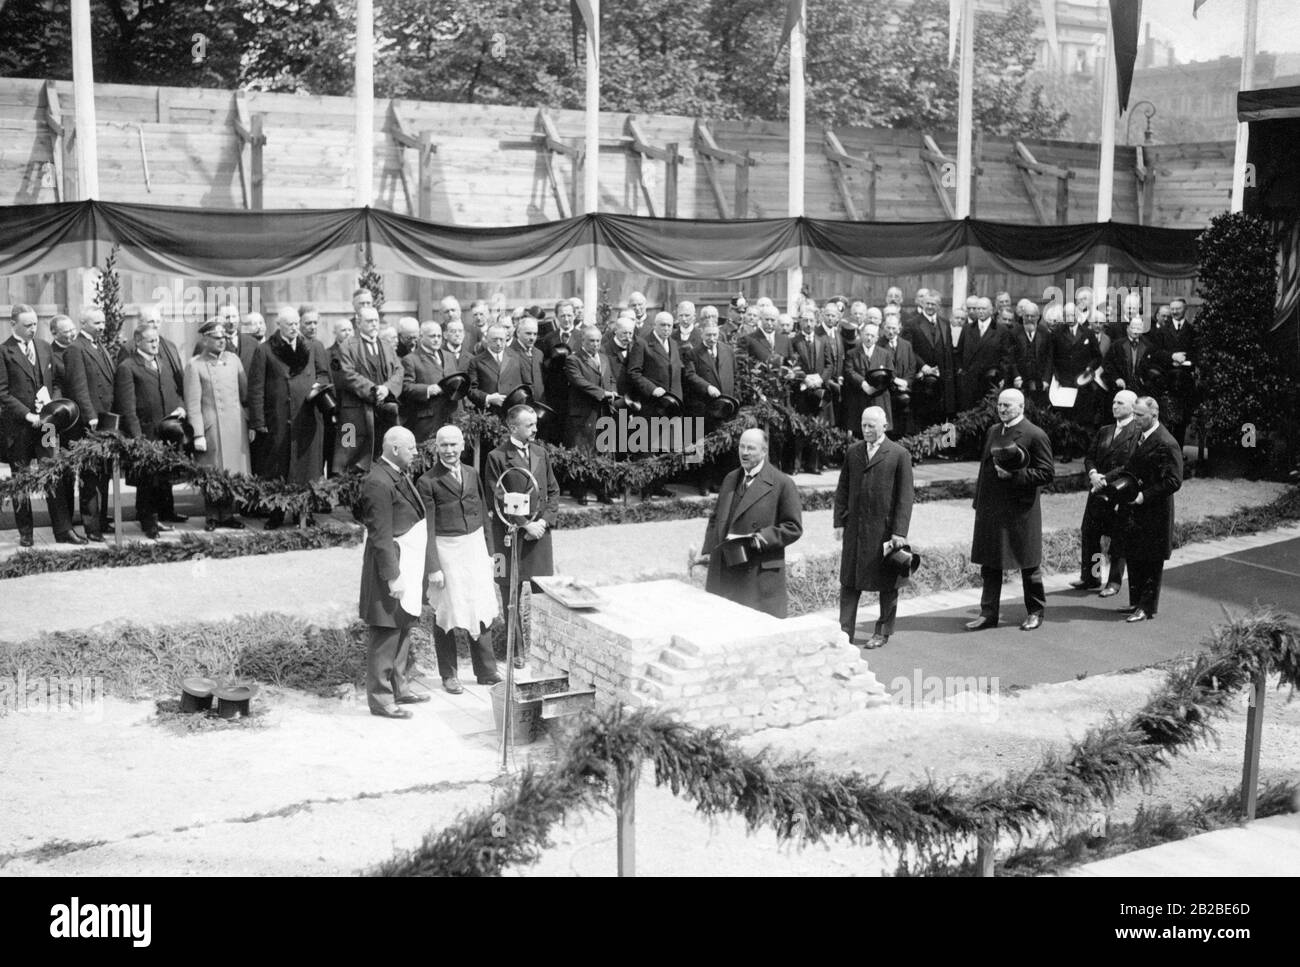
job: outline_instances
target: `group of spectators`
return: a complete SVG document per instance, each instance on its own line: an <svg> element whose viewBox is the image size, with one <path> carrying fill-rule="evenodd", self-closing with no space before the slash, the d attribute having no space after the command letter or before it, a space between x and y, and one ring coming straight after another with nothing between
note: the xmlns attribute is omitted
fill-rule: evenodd
<svg viewBox="0 0 1300 967"><path fill-rule="evenodd" d="M271 332L261 315L226 306L200 326L195 347L177 347L161 337L157 312L143 314L125 347L104 344L104 313L93 307L51 320L52 345L36 339L37 315L29 305L13 307L13 333L0 354L0 445L13 466L53 451L39 415L43 401L62 396L76 401L81 419L58 439L65 446L115 413L125 435L186 445L200 464L302 484L351 469L368 470L389 427L406 426L420 445L468 408L503 415L513 406L527 403L540 415L539 436L546 441L595 452L600 418L626 410L636 415L702 417L706 433L737 412L741 367L775 381L781 400L797 413L860 437L863 410L879 407L892 439L945 422L997 389L1015 388L1039 408L1054 406L1090 431L1108 420L1116 391L1181 397L1166 422L1181 445L1193 399L1192 330L1182 298L1158 308L1150 322L1136 293L1117 306L1100 305L1084 287L1067 303L973 295L944 314L940 292L921 288L908 308L900 288L890 287L881 308L840 297L801 300L794 314L783 313L771 299L736 296L722 308L682 301L674 311L650 312L645 295L634 291L613 318L585 327L581 301L561 298L549 312L536 305L499 314L484 300L472 302L466 317L454 296L441 300L437 319L383 321L368 289L353 292L353 314L323 333L320 311L309 305L279 309ZM136 480L138 521L150 538L179 521L166 480ZM88 540L101 540L108 529L105 472L87 471L80 481L80 510ZM771 455L785 472L822 472L819 449L797 434ZM55 539L75 544L72 480L50 502ZM207 528L242 526L232 507L208 501ZM726 467L691 472L700 491L716 490ZM30 508L18 510L20 541L31 544ZM574 497L585 504L594 490L590 481L573 483ZM284 524L283 514L270 512L266 527ZM610 493L597 483L594 497L609 502ZM466 440L467 461L477 441Z"/></svg>

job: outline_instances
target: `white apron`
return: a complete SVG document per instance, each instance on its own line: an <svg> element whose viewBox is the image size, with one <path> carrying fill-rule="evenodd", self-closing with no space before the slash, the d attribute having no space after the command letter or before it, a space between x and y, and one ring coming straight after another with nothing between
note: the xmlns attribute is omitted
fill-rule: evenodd
<svg viewBox="0 0 1300 967"><path fill-rule="evenodd" d="M461 627L473 635L477 635L480 625L488 627L499 614L492 561L487 552L484 531L480 528L469 534L460 536L434 535L441 568L445 579L443 588L429 587L430 602L436 611L436 625L446 631Z"/></svg>
<svg viewBox="0 0 1300 967"><path fill-rule="evenodd" d="M398 571L405 588L398 602L403 611L416 618L421 615L425 560L427 551L428 529L424 521L422 520L403 534L393 539L398 550Z"/></svg>

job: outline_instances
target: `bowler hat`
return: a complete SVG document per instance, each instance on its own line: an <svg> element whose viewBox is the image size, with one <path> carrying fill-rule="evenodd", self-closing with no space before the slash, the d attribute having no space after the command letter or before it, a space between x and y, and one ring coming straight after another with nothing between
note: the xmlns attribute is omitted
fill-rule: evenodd
<svg viewBox="0 0 1300 967"><path fill-rule="evenodd" d="M455 372L444 377L437 383L448 400L454 404L467 396L470 388L470 380L464 372Z"/></svg>
<svg viewBox="0 0 1300 967"><path fill-rule="evenodd" d="M878 367L867 372L866 377L867 382L873 389L882 389L890 385L894 377L892 369L887 367Z"/></svg>
<svg viewBox="0 0 1300 967"><path fill-rule="evenodd" d="M1018 444L1013 442L992 447L990 453L994 465L1004 470L1012 472L1026 468L1029 463L1028 453Z"/></svg>
<svg viewBox="0 0 1300 967"><path fill-rule="evenodd" d="M502 408L508 410L514 406L531 404L533 399L531 388L526 384L521 384L507 394L502 404Z"/></svg>
<svg viewBox="0 0 1300 967"><path fill-rule="evenodd" d="M173 416L169 416L160 421L156 429L158 439L165 443L175 445L185 445L193 440L193 431L188 421Z"/></svg>
<svg viewBox="0 0 1300 967"><path fill-rule="evenodd" d="M62 398L52 400L43 407L40 412L40 422L44 425L53 426L58 433L65 433L78 423L80 416L79 408L74 401Z"/></svg>
<svg viewBox="0 0 1300 967"><path fill-rule="evenodd" d="M904 543L890 551L884 558L886 564L903 576L909 577L917 571L921 562L921 555L917 552L913 552L908 544Z"/></svg>
<svg viewBox="0 0 1300 967"><path fill-rule="evenodd" d="M669 392L667 392L656 398L660 413L664 415L671 416L679 414L682 409L682 402L679 397Z"/></svg>
<svg viewBox="0 0 1300 967"><path fill-rule="evenodd" d="M740 402L735 396L721 395L709 401L707 409L708 415L712 418L720 420L729 420L735 417L740 407Z"/></svg>
<svg viewBox="0 0 1300 967"><path fill-rule="evenodd" d="M1104 493L1117 504L1131 504L1140 493L1141 487L1139 479L1129 471L1119 469L1108 476Z"/></svg>
<svg viewBox="0 0 1300 967"><path fill-rule="evenodd" d="M720 553L724 565L728 567L743 566L753 561L756 551L752 534L727 538L718 545L714 552Z"/></svg>
<svg viewBox="0 0 1300 967"><path fill-rule="evenodd" d="M314 397L314 403L318 411L325 416L331 416L337 411L338 407L332 386L326 386Z"/></svg>

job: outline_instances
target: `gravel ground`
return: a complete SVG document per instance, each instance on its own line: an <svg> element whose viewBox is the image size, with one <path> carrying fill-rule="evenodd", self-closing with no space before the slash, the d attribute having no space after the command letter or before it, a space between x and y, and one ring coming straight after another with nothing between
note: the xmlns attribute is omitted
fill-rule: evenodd
<svg viewBox="0 0 1300 967"><path fill-rule="evenodd" d="M186 620L218 620L245 613L284 612L326 624L344 623L354 615L362 550L361 546L222 560L211 560L31 576L0 582L5 601L57 601L57 607L7 609L0 635L9 640L21 640L42 632L93 627L113 618L131 617L132 621L169 623ZM700 550L706 522L696 519L615 525L554 533L556 571L598 584L623 583L649 577L683 576L688 549ZM1194 478L1186 483L1176 503L1178 519L1194 519L1270 503L1287 488L1283 484ZM967 544L973 525L973 511L968 500L926 502L915 507L910 537L917 548ZM830 510L804 514L805 534L792 550L810 556L835 552ZM1082 515L1084 494L1047 495L1042 499L1044 529L1077 528ZM97 588L112 594L112 607L107 606ZM227 589L224 595L212 595L212 587Z"/></svg>

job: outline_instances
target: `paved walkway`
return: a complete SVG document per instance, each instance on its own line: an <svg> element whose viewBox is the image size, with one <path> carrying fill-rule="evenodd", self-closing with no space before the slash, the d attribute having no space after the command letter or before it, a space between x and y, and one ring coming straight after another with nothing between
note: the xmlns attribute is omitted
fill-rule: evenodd
<svg viewBox="0 0 1300 967"><path fill-rule="evenodd" d="M1300 812L1257 820L1234 828L1222 829L1088 864L1066 871L1061 875L1073 877L1186 877L1295 876L1300 869ZM1214 926L1225 926L1227 920L1215 920ZM1191 926L1188 921L1178 926ZM1135 920L1125 925L1137 925Z"/></svg>

